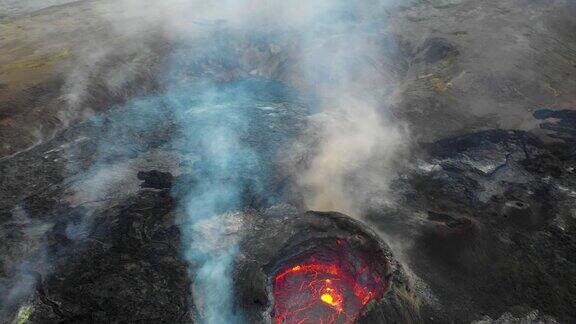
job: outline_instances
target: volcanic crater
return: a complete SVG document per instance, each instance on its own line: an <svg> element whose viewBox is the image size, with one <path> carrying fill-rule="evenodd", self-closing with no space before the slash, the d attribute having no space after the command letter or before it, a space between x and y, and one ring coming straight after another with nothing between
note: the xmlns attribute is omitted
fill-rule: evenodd
<svg viewBox="0 0 576 324"><path fill-rule="evenodd" d="M410 291L404 272L393 257L389 247L362 223L343 214L331 212L314 212L298 213L285 206L279 206L264 214L253 214L247 218L246 228L250 229L241 244L241 258L237 265L236 286L243 309L251 321L271 321L275 323L354 323L366 318L385 320L382 314L400 321L405 321L416 315L414 305L397 294L399 289Z"/></svg>

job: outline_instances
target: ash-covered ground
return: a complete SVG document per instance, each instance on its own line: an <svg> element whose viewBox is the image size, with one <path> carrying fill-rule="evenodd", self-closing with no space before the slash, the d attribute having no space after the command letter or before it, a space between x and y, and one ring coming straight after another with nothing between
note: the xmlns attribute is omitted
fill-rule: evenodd
<svg viewBox="0 0 576 324"><path fill-rule="evenodd" d="M130 1L0 1L0 323L210 323L266 321L271 301L247 296L268 291L259 269L246 273L243 263L267 263L259 258L299 232L298 220L309 208L348 213L381 239L394 267L393 291L382 302L370 304L359 322L486 323L572 323L576 321L576 24L576 5L573 1L469 0L396 1L378 10L380 1L367 1L366 7L323 25L311 35L298 19L287 29L274 28L278 22L268 22L263 33L234 20L182 19L176 6L168 19L156 19L159 8ZM336 123L323 116L325 97L338 97L344 87L351 89L344 102L353 107L338 112ZM355 237L345 226L331 232L330 226L303 222L307 236ZM355 95L376 100L375 108L354 110ZM210 222L212 214L228 216ZM373 115L385 121L374 126Z"/></svg>

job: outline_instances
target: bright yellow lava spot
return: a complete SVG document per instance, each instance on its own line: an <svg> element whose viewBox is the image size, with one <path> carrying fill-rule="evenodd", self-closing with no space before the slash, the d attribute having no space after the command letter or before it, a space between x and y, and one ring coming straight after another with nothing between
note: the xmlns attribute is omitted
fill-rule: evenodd
<svg viewBox="0 0 576 324"><path fill-rule="evenodd" d="M333 297L329 294L322 294L320 298L322 301L330 305L334 306L335 303L334 302Z"/></svg>

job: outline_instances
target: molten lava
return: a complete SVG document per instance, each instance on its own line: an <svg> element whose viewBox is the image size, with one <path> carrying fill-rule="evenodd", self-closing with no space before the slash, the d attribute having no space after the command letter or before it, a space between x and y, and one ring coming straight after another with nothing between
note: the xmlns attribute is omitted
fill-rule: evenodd
<svg viewBox="0 0 576 324"><path fill-rule="evenodd" d="M373 299L381 298L387 289L387 283L383 282L381 276L370 268L360 260L348 254L342 255L329 254L329 258L325 255L308 257L305 261L292 266L277 273L275 277L273 291L275 301L274 308L275 324L303 323L354 323L362 310ZM342 245L342 242L338 241L338 245Z"/></svg>

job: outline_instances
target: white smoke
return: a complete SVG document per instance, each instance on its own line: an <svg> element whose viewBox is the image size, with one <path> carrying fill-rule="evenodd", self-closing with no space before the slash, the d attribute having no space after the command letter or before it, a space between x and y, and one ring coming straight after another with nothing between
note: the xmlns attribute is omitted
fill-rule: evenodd
<svg viewBox="0 0 576 324"><path fill-rule="evenodd" d="M405 149L405 136L401 128L392 125L380 116L375 107L361 100L351 99L344 99L330 108L313 117L312 125L317 128L319 141L314 154L307 168L297 177L298 183L304 191L304 197L306 205L309 209L338 211L357 216L364 209L363 205L372 199L374 195L384 195L388 185L394 174L394 163L399 153Z"/></svg>
<svg viewBox="0 0 576 324"><path fill-rule="evenodd" d="M18 206L12 211L13 221L5 224L5 228L0 231L0 240L6 245L5 248L8 255L3 256L2 271L8 276L0 280L0 319L4 320L12 313L17 305L25 301L34 292L38 275L44 275L50 272L50 263L47 256L46 245L47 234L52 228L54 224L32 219L28 215L25 210Z"/></svg>
<svg viewBox="0 0 576 324"><path fill-rule="evenodd" d="M268 62L275 67L257 75L276 78L317 99L317 113L309 118L309 129L288 154L291 160L304 160L308 163L293 166L296 191L300 192L307 208L319 210L336 210L360 217L366 201L385 198L389 181L394 174L394 163L404 150L408 141L404 126L395 124L390 118L389 108L393 103L395 80L387 65L386 48L394 45L386 40L386 10L393 5L392 1L376 0L359 3L341 0L268 0L235 0L213 1L187 0L123 0L97 2L93 5L110 27L109 37L118 37L118 41L93 40L77 58L77 66L70 75L63 95L69 107L62 119L67 121L93 108L89 105L94 78L103 76L106 80L105 87L114 93L135 79L135 71L148 67L147 57L153 54L150 46L158 37L201 53L206 47L222 48L214 36L223 31L236 38L231 41L238 45L239 74L249 75L254 69L254 60L261 68ZM208 218L217 217L223 205L237 206L245 183L226 184L223 179L238 177L233 163L249 165L253 162L252 152L242 144L241 135L234 125L218 125L206 134L195 134L196 128L189 126L190 135L183 140L202 138L200 152L205 152L206 167L213 167L193 195L180 202L184 206L186 219L180 222L184 238L185 260L198 271L190 276L194 281L194 300L206 302L204 321L211 323L240 322L240 317L228 308L233 305L230 273L236 252L234 246L227 248L196 246L187 246L200 242L196 232L198 226ZM267 50L256 60L250 58L250 36L267 35ZM177 122L189 127L187 117L194 110L176 98L170 102L189 114L181 114ZM206 109L220 103L205 98L217 97L211 88L202 98ZM177 70L182 61L168 56L166 66ZM108 65L115 56L133 58L122 64ZM216 233L214 241L202 241L203 245L225 240L225 234ZM167 88L179 88L181 84L168 84ZM130 127L130 118L126 118L126 127ZM199 132L207 131L199 126Z"/></svg>

